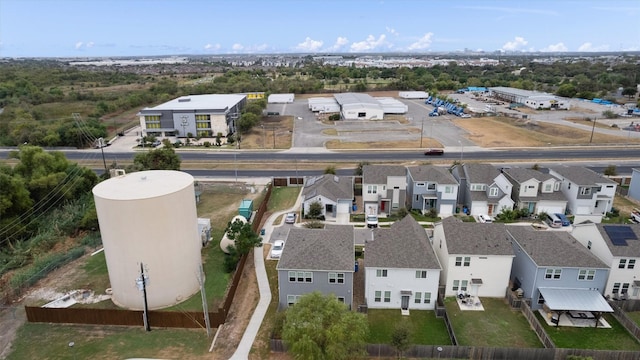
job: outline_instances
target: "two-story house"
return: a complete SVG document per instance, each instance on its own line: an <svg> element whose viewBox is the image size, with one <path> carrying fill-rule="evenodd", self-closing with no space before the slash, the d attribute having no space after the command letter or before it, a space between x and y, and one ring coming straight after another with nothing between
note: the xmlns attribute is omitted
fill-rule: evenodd
<svg viewBox="0 0 640 360"><path fill-rule="evenodd" d="M424 214L434 209L440 217L447 217L453 215L457 204L458 188L458 182L451 174L447 168L430 165L417 166L407 167L407 197L409 209L415 210L419 210Z"/></svg>
<svg viewBox="0 0 640 360"><path fill-rule="evenodd" d="M441 267L430 244L425 229L413 219L412 215L408 215L402 219L392 224L390 228L379 228L371 230L373 234L372 238L366 244L366 250L364 259L365 275L365 300L369 308L384 309L399 309L407 313L409 309L424 310L430 310L435 308Z"/></svg>
<svg viewBox="0 0 640 360"><path fill-rule="evenodd" d="M640 225L606 224L583 223L575 226L571 233L583 246L610 267L609 276L604 292L605 296L616 299L640 299Z"/></svg>
<svg viewBox="0 0 640 360"><path fill-rule="evenodd" d="M591 170L584 167L574 166L563 166L561 167L549 167L549 174L561 180L561 190L565 196L568 202L567 208L569 212L575 216L574 220L574 224L578 224L585 221L590 221L599 224L606 213L611 211L616 191L617 183Z"/></svg>
<svg viewBox="0 0 640 360"><path fill-rule="evenodd" d="M353 302L354 251L354 230L352 226L344 225L325 225L324 229L291 228L288 235L279 261L277 266L279 291L279 309L283 309L297 302L301 296L314 291L319 291L325 295L333 294L340 301L351 307Z"/></svg>
<svg viewBox="0 0 640 360"><path fill-rule="evenodd" d="M567 312L575 312L576 316L580 313L587 314L609 312L613 311L604 298L603 293L609 275L609 267L589 251L567 232L549 231L539 231L527 226L508 226L507 230L511 239L515 257L511 272L512 288L519 288L524 298L531 298L531 309L536 310L543 309L548 314L555 313L559 316Z"/></svg>
<svg viewBox="0 0 640 360"><path fill-rule="evenodd" d="M509 285L509 276L514 255L504 224L496 223L485 224L468 222L463 222L453 217L449 217L435 224L431 241L435 252L442 266L440 284L445 286L445 296L456 296L461 292L474 296L487 297L504 297Z"/></svg>
<svg viewBox="0 0 640 360"><path fill-rule="evenodd" d="M458 201L464 205L463 210L466 209L469 215L476 215L485 214L490 216L494 216L500 213L504 208L513 210L514 202L511 198L513 185L499 169L489 164L481 164L471 163L469 164L456 165L452 170L452 174L459 184L459 192Z"/></svg>
<svg viewBox="0 0 640 360"><path fill-rule="evenodd" d="M363 185L362 194L364 210L366 214L388 215L397 211L402 207L406 207L406 190L407 186L406 173L406 167L397 165L364 165L362 171Z"/></svg>
<svg viewBox="0 0 640 360"><path fill-rule="evenodd" d="M538 214L543 213L552 214L557 213L564 214L567 206L567 201L564 195L560 190L561 182L556 178L548 174L532 169L516 167L502 170L503 172L513 185L512 196L517 209L527 209L530 214Z"/></svg>
<svg viewBox="0 0 640 360"><path fill-rule="evenodd" d="M309 177L305 179L305 183L302 192L302 206L304 214L308 214L310 205L315 202L322 204L322 214L326 219L335 218L339 216L344 215L348 217L351 212L354 196L354 181L352 176L338 176L330 174L324 174L324 175Z"/></svg>

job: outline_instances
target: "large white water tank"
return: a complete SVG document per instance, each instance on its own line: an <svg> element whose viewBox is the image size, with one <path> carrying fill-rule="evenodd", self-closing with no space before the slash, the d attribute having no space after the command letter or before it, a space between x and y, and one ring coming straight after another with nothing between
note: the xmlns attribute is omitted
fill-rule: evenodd
<svg viewBox="0 0 640 360"><path fill-rule="evenodd" d="M201 263L201 241L198 227L193 176L179 171L153 170L132 173L111 178L96 185L93 191L112 292L112 299L115 304L126 308L139 310L144 308L142 291L138 289L136 281L140 276L142 262L148 281L146 288L148 309L157 309L171 306L184 301L199 290L198 276Z"/></svg>

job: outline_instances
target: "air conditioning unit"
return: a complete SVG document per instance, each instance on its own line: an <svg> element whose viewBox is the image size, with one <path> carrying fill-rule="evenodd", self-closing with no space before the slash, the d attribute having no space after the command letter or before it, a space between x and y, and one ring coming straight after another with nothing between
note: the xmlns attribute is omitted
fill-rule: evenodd
<svg viewBox="0 0 640 360"><path fill-rule="evenodd" d="M123 169L110 169L110 177L116 177L125 175L125 170Z"/></svg>

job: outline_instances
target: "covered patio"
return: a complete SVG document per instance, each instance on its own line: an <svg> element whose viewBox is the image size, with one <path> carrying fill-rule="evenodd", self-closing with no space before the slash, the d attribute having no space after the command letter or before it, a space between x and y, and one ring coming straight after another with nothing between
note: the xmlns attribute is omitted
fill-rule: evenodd
<svg viewBox="0 0 640 360"><path fill-rule="evenodd" d="M539 310L548 325L562 326L611 328L611 327L602 317L603 313L612 313L614 312L605 299L597 290L585 289L539 288L541 296L544 300L543 309Z"/></svg>

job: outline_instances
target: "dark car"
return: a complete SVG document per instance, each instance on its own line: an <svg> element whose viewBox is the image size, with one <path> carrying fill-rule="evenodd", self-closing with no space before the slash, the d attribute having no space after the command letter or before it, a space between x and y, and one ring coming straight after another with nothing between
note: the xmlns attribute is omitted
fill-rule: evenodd
<svg viewBox="0 0 640 360"><path fill-rule="evenodd" d="M431 156L438 155L442 155L444 154L444 150L442 149L429 149L424 152L424 155Z"/></svg>

